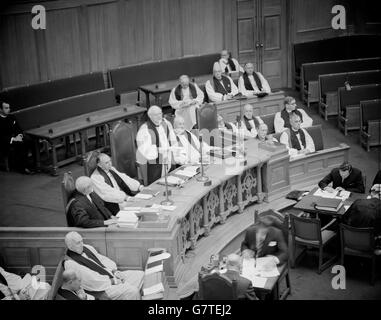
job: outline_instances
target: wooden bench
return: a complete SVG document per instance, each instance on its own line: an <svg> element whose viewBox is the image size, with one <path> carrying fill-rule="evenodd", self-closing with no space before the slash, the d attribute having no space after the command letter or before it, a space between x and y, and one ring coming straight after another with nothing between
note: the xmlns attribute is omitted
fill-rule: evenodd
<svg viewBox="0 0 381 320"><path fill-rule="evenodd" d="M293 63L294 85L297 90L301 90L301 77L300 73L302 64L305 63L350 59L372 57L381 55L381 51L377 48L376 49L374 43L380 43L381 39L381 35L353 35L349 36L343 36L332 38L293 44Z"/></svg>
<svg viewBox="0 0 381 320"><path fill-rule="evenodd" d="M344 60L330 61L309 63L303 64L301 69L302 87L302 97L303 101L309 107L310 103L319 101L318 86L318 81L319 75L326 74L354 71L371 70L379 69L381 64L381 58L377 57L373 58L367 58Z"/></svg>
<svg viewBox="0 0 381 320"><path fill-rule="evenodd" d="M339 88L338 91L339 107L338 126L340 130L344 132L346 136L349 130L356 130L360 129L360 101L375 99L381 97L381 84L370 84L366 85L353 86L350 91L347 91L346 88Z"/></svg>
<svg viewBox="0 0 381 320"><path fill-rule="evenodd" d="M212 54L175 59L157 62L146 63L137 65L128 66L124 66L109 70L108 74L112 87L114 87L117 98L126 103L135 103L140 100L140 93L138 92L138 88L144 85L163 82L178 79L181 75L186 74L192 78L201 75L212 74L212 70L214 62L219 60L219 54L216 53ZM126 95L128 100L124 100Z"/></svg>
<svg viewBox="0 0 381 320"><path fill-rule="evenodd" d="M62 79L48 81L22 86L8 88L0 92L0 99L10 104L12 111L15 111L30 107L65 98L99 90L105 89L105 86L102 72L92 72L94 73L85 74Z"/></svg>
<svg viewBox="0 0 381 320"><path fill-rule="evenodd" d="M375 100L361 101L360 104L360 117L361 121L360 136L361 145L365 147L368 152L371 146L377 146L381 145L381 99L373 99Z"/></svg>
<svg viewBox="0 0 381 320"><path fill-rule="evenodd" d="M377 83L381 83L381 70L367 70L365 71L345 72L341 73L327 74L319 76L319 111L320 115L324 117L325 120L327 120L329 116L338 116L338 97L337 95L339 87L344 87L346 82L348 82L350 86Z"/></svg>

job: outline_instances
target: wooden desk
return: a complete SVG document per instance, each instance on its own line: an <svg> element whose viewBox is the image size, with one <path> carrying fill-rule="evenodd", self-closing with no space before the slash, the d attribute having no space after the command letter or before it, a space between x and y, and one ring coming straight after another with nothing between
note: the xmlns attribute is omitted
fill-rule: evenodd
<svg viewBox="0 0 381 320"><path fill-rule="evenodd" d="M176 80L170 80L163 82L151 84L143 85L138 88L145 93L146 97L146 104L147 110L150 106L150 94L155 97L155 104L161 107L162 101L161 95L168 93L175 87L180 84L178 79ZM190 77L191 83L195 83L199 86L201 90L204 86L206 81L212 78L212 75L200 75L202 76Z"/></svg>
<svg viewBox="0 0 381 320"><path fill-rule="evenodd" d="M81 150L82 158L84 158L86 154L85 131L88 129L97 127L120 120L128 118L134 118L138 121L139 116L145 112L145 109L134 105L122 105L84 114L46 125L26 131L26 133L35 141L36 153L36 164L39 169L41 166L39 155L39 145L38 140L42 139L47 141L51 147L52 151L52 161L50 170L53 175L57 175L57 168L63 165L76 160L77 156L60 161L57 160L56 148L57 140L61 138L77 132L80 134Z"/></svg>
<svg viewBox="0 0 381 320"><path fill-rule="evenodd" d="M344 201L344 205L336 212L334 212L318 210L314 208L314 204L318 198L322 198L321 197L315 196L313 195L318 188L317 186L310 191L308 195L304 196L293 208L298 209L309 213L316 214L324 214L333 216L339 218L345 214L345 210L344 206L349 205L351 205L355 200L360 199L364 199L367 197L366 194L357 193L351 192L351 194L349 198Z"/></svg>

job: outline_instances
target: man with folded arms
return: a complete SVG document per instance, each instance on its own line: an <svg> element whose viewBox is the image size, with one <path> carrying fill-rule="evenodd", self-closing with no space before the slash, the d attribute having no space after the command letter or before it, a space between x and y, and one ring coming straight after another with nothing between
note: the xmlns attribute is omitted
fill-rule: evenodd
<svg viewBox="0 0 381 320"><path fill-rule="evenodd" d="M326 191L333 192L336 190L341 191L345 191L361 193L365 193L365 188L361 171L356 168L354 168L346 161L341 164L339 168L332 169L330 173L323 178L318 184L320 188ZM332 188L330 185L332 182Z"/></svg>
<svg viewBox="0 0 381 320"><path fill-rule="evenodd" d="M238 89L231 78L222 74L222 70L218 63L215 63L213 69L213 78L206 81L205 88L210 102L219 102L232 99L238 93Z"/></svg>
<svg viewBox="0 0 381 320"><path fill-rule="evenodd" d="M183 75L179 78L180 84L174 88L172 90L169 97L169 103L174 110L175 108L175 115L183 117L185 124L185 128L190 131L196 123L196 109L200 107L203 102L204 98L204 94L199 88L196 83L190 83L188 75Z"/></svg>
<svg viewBox="0 0 381 320"><path fill-rule="evenodd" d="M280 143L284 144L288 148L290 156L294 157L298 155L304 155L310 153L315 152L315 148L314 143L312 138L309 134L305 129L301 128L301 120L299 114L293 112L290 116L290 120L291 128L283 132L280 137Z"/></svg>
<svg viewBox="0 0 381 320"><path fill-rule="evenodd" d="M243 118L240 125L244 128L244 132L245 136L250 138L254 138L257 136L257 132L259 125L264 122L263 121L259 116L254 116L253 113L253 106L247 103L244 107L244 113Z"/></svg>
<svg viewBox="0 0 381 320"><path fill-rule="evenodd" d="M92 180L89 177L81 176L75 182L76 191L70 204L69 201L69 209L67 215L68 226L73 227L87 228L104 227L112 224L116 224L117 220L105 206L103 200L94 192Z"/></svg>
<svg viewBox="0 0 381 320"><path fill-rule="evenodd" d="M127 201L132 200L132 196L143 189L143 187L140 182L119 171L112 166L111 158L106 154L102 153L98 155L97 162L97 167L91 175L94 187L94 190L104 202L106 208L115 216L125 205Z"/></svg>
<svg viewBox="0 0 381 320"><path fill-rule="evenodd" d="M252 96L259 93L271 93L271 89L267 81L260 72L254 72L254 67L253 63L245 63L245 71L242 76L240 76L238 83L239 92L246 96Z"/></svg>
<svg viewBox="0 0 381 320"><path fill-rule="evenodd" d="M290 118L291 114L294 113L298 114L301 120L301 128L304 128L312 126L313 122L312 118L308 116L306 112L302 109L297 108L296 102L295 98L290 96L286 96L284 100L284 109L281 111L276 113L274 119L274 127L276 133L282 132L291 127Z"/></svg>
<svg viewBox="0 0 381 320"><path fill-rule="evenodd" d="M111 300L140 300L140 292L143 282L144 272L138 270L118 271L116 263L107 257L100 254L92 246L83 244L83 240L80 234L76 232L69 232L65 238L65 243L67 247L67 253L68 259L64 263L65 270L74 270L79 276L84 290L95 292L104 292Z"/></svg>

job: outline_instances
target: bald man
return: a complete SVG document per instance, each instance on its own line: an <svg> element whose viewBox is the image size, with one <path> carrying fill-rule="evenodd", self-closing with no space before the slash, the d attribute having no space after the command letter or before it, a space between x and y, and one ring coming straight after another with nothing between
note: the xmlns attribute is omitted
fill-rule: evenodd
<svg viewBox="0 0 381 320"><path fill-rule="evenodd" d="M91 175L91 178L93 182L94 190L105 203L105 206L114 216L125 206L127 201L132 200L133 196L143 189L143 187L140 182L119 171L114 167L112 165L111 159L107 154L101 153L97 159L97 167Z"/></svg>
<svg viewBox="0 0 381 320"><path fill-rule="evenodd" d="M241 127L243 127L245 136L250 138L254 138L257 136L257 132L259 125L264 122L263 121L259 116L254 116L253 111L253 106L249 104L245 104L243 112L244 110L243 118L241 122Z"/></svg>
<svg viewBox="0 0 381 320"><path fill-rule="evenodd" d="M73 200L69 204L69 209L67 213L67 222L69 227L90 228L103 227L118 223L117 220L105 206L103 200L94 192L93 183L90 177L82 176L77 178L75 183L76 191L73 196Z"/></svg>
<svg viewBox="0 0 381 320"><path fill-rule="evenodd" d="M239 79L238 84L239 92L246 96L252 96L259 93L271 93L271 89L268 82L260 72L254 72L254 67L253 63L245 63L245 71Z"/></svg>
<svg viewBox="0 0 381 320"><path fill-rule="evenodd" d="M103 255L97 252L95 248L89 245L84 244L82 237L79 233L71 231L65 237L65 242L67 249L66 255L69 259L64 262L64 270L74 270L79 276L84 290L95 292L104 293L112 300L140 300L140 292L143 282L144 272L139 270L135 270L119 271L115 262Z"/></svg>
<svg viewBox="0 0 381 320"><path fill-rule="evenodd" d="M239 300L257 300L251 281L245 278L240 275L242 270L242 257L236 254L231 254L227 256L227 261L226 265L227 271L223 275L231 280L237 280L237 294Z"/></svg>
<svg viewBox="0 0 381 320"><path fill-rule="evenodd" d="M65 270L62 275L62 283L61 288L59 288L57 293L66 300L95 300L94 296L86 293L81 286L81 280L78 274L75 270Z"/></svg>
<svg viewBox="0 0 381 320"><path fill-rule="evenodd" d="M219 102L229 100L233 98L238 93L238 89L231 78L222 74L222 70L219 64L216 62L213 68L213 78L206 81L205 87L208 97L211 102Z"/></svg>
<svg viewBox="0 0 381 320"><path fill-rule="evenodd" d="M172 90L169 97L169 103L175 111L175 115L183 117L185 122L185 126L186 130L191 130L196 123L196 109L200 107L203 102L204 98L204 93L200 89L196 83L190 83L189 77L187 75L183 75L179 78L180 84L174 88Z"/></svg>
<svg viewBox="0 0 381 320"><path fill-rule="evenodd" d="M172 126L170 122L163 118L162 110L157 106L151 106L148 110L148 120L142 124L137 133L136 139L137 143L137 162L141 164L147 164L148 185L164 176L165 164L167 164L167 171L170 172L172 165L176 164L176 156L173 152L177 145L176 137Z"/></svg>
<svg viewBox="0 0 381 320"><path fill-rule="evenodd" d="M229 50L223 49L221 52L220 58L218 62L219 65L223 73L228 74L230 74L236 72L242 72L243 74L244 70L243 69L235 58L232 58L228 51Z"/></svg>
<svg viewBox="0 0 381 320"><path fill-rule="evenodd" d="M176 116L174 120L174 129L178 145L181 149L178 158L178 164L182 165L187 164L198 164L200 161L200 142L198 138L192 133L185 128L185 123L184 119L180 116ZM210 149L209 145L203 142L203 161L210 158L207 155L207 153Z"/></svg>

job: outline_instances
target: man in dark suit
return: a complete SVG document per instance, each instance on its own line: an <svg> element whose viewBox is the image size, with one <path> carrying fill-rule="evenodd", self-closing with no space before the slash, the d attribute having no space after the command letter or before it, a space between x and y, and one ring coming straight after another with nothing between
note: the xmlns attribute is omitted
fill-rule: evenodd
<svg viewBox="0 0 381 320"><path fill-rule="evenodd" d="M231 280L237 281L237 292L238 300L257 300L251 281L245 278L240 275L242 267L242 259L239 255L235 254L230 254L227 258L226 266L227 270L223 275Z"/></svg>
<svg viewBox="0 0 381 320"><path fill-rule="evenodd" d="M93 191L93 184L91 178L84 176L77 178L75 185L76 189L72 202L69 206L69 210L67 214L67 218L68 226L73 227L91 228L98 227L102 227L117 223L116 219L104 205L104 203L100 197Z"/></svg>
<svg viewBox="0 0 381 320"><path fill-rule="evenodd" d="M370 199L359 199L354 202L348 209L345 214L343 218L343 222L348 225L353 227L360 228L375 228L375 235L381 236L381 184L376 184L371 188Z"/></svg>
<svg viewBox="0 0 381 320"><path fill-rule="evenodd" d="M318 183L319 187L324 190L331 192L335 190L341 191L345 190L351 192L364 193L365 191L362 174L360 170L352 167L347 161L341 164L339 168L334 169ZM328 186L332 181L332 187Z"/></svg>
<svg viewBox="0 0 381 320"><path fill-rule="evenodd" d="M85 293L85 292L81 286L81 280L79 276L76 271L72 270L65 270L62 275L62 284L61 288L59 288L57 293L66 300L95 300L94 296Z"/></svg>
<svg viewBox="0 0 381 320"><path fill-rule="evenodd" d="M272 226L273 222L268 217L258 218L258 222L254 226L249 228L246 232L244 240L241 245L241 250L243 258L257 258L267 256L273 256L276 264L281 265L288 261L288 248L282 231L274 226Z"/></svg>
<svg viewBox="0 0 381 320"><path fill-rule="evenodd" d="M25 137L14 116L10 114L10 105L0 100L0 154L4 157L8 158L12 150L14 155L14 163L10 163L10 166L15 167L13 168L22 173L29 174L33 173L31 169L28 166L28 152L31 148L31 141Z"/></svg>

